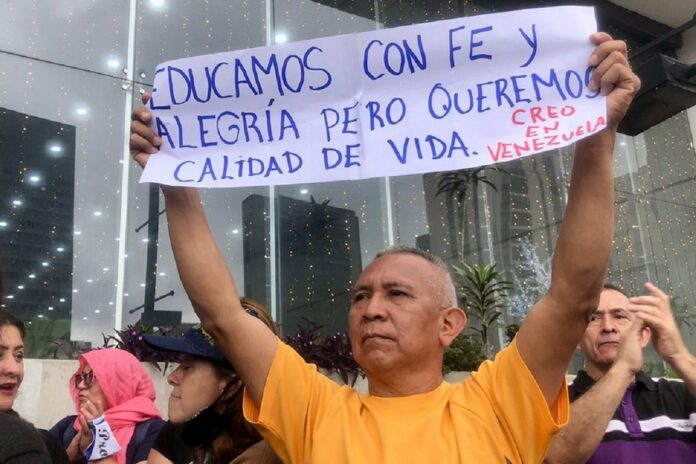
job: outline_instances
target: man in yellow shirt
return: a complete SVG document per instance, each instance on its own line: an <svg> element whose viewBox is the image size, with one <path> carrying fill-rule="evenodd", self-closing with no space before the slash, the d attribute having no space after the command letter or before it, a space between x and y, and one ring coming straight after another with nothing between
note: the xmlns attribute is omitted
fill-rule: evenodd
<svg viewBox="0 0 696 464"><path fill-rule="evenodd" d="M590 37L596 47L589 64L597 66L589 85L607 95L607 128L577 143L568 203L554 257L551 289L530 311L514 342L462 383L453 386L442 381L443 352L466 325L466 315L457 305L452 283L446 268L430 256L413 249L389 249L365 267L355 287L348 319L354 357L364 370L370 383L368 396L330 382L274 336L262 322L242 310L234 282L210 232L196 189L162 186L166 201L170 237L181 279L199 317L234 366L246 386L245 413L285 462L364 463L453 462L531 463L541 461L552 436L567 421L568 404L565 374L570 358L585 329L587 316L596 306L608 264L613 228L613 193L612 154L617 127L641 83L628 66L625 44L599 32ZM142 107L133 114L131 149L134 158L142 167L161 141L148 126L152 115Z"/></svg>

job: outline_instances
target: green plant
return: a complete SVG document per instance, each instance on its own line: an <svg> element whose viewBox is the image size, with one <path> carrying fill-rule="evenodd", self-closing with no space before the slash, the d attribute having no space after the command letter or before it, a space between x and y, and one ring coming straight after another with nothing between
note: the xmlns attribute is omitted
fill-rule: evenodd
<svg viewBox="0 0 696 464"><path fill-rule="evenodd" d="M143 335L155 334L153 329L140 323L129 325L123 330L115 330L115 335L103 335L103 348L117 348L125 350L132 354L141 362L148 362L154 365L159 371L166 372L168 362L178 362L180 358L180 354L164 351L156 350L151 347L144 341ZM169 329L159 329L156 335L169 335L172 331ZM165 362L165 368L161 369L159 362Z"/></svg>
<svg viewBox="0 0 696 464"><path fill-rule="evenodd" d="M505 326L505 335L507 339L507 344L511 343L514 338L519 330L521 325L516 323L512 323Z"/></svg>
<svg viewBox="0 0 696 464"><path fill-rule="evenodd" d="M463 262L461 266L453 266L458 282L458 295L462 302L462 306L470 315L474 315L478 323L478 327L471 328L479 334L483 347L483 352L487 359L489 355L489 331L502 314L501 310L507 306L508 292L513 289L513 283L501 279L501 274L496 270L496 264L478 265L470 265Z"/></svg>
<svg viewBox="0 0 696 464"><path fill-rule="evenodd" d="M664 370L663 377L667 378L676 379L680 379L680 378L679 374L668 364L664 364Z"/></svg>
<svg viewBox="0 0 696 464"><path fill-rule="evenodd" d="M52 340L50 343L51 345L47 352L46 358L53 359L67 359L71 360L78 359L81 354L85 351L78 346L78 343L65 338Z"/></svg>
<svg viewBox="0 0 696 464"><path fill-rule="evenodd" d="M26 325L27 333L24 339L25 346L27 347L26 356L34 358L57 358L62 356L57 349L58 345L57 340L68 340L70 335L70 320L67 318L58 318L54 319L48 318L34 318Z"/></svg>
<svg viewBox="0 0 696 464"><path fill-rule="evenodd" d="M467 334L460 334L452 343L445 352L443 363L443 374L453 371L475 371L486 358L483 350L483 346L481 342Z"/></svg>
<svg viewBox="0 0 696 464"><path fill-rule="evenodd" d="M310 196L310 201L307 213L307 224L310 231L314 231L321 235L327 234L327 228L336 222L336 218L331 213L329 204L331 199L326 199L320 202L315 199L314 196Z"/></svg>

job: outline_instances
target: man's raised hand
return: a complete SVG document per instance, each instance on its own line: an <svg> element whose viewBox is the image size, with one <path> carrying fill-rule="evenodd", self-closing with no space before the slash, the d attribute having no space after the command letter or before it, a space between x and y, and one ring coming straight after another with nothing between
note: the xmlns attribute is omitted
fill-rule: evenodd
<svg viewBox="0 0 696 464"><path fill-rule="evenodd" d="M602 94L607 96L607 123L609 127L615 129L626 113L635 95L640 88L640 80L630 67L627 56L627 47L625 41L615 40L608 34L601 31L590 36L590 40L597 46L589 60L589 64L595 67L589 85L590 90L600 90Z"/></svg>
<svg viewBox="0 0 696 464"><path fill-rule="evenodd" d="M150 126L152 119L152 112L145 106L134 109L131 115L131 133L129 141L129 145L131 156L140 166L144 168L150 156L158 151L161 143L161 140ZM151 93L145 93L142 97L142 101L144 105L148 103Z"/></svg>
<svg viewBox="0 0 696 464"><path fill-rule="evenodd" d="M651 283L646 283L645 287L650 294L642 296L630 298L629 310L645 322L652 329L652 338L656 351L665 361L670 362L685 351L686 347L682 339L680 332L673 315L668 295Z"/></svg>

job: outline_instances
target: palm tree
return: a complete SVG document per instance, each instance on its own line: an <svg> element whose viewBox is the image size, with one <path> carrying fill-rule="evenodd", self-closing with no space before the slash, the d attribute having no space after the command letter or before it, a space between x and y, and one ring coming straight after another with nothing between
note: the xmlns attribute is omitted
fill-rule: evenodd
<svg viewBox="0 0 696 464"><path fill-rule="evenodd" d="M310 231L316 231L318 235L322 236L328 234L328 228L336 222L336 218L331 213L329 204L331 199L326 199L320 202L317 201L314 197L310 195L310 201L307 213L307 225Z"/></svg>
<svg viewBox="0 0 696 464"><path fill-rule="evenodd" d="M487 185L497 192L497 187L488 177L486 173L488 171L508 172L503 169L496 166L482 166L482 167L463 169L444 173L439 175L436 196L444 194L457 202L458 216L458 228L460 236L460 242L458 245L458 258L463 261L465 255L466 225L465 217L466 213L466 204L467 194L471 188L475 193L481 184ZM473 206L474 210L474 221L477 226L480 224L480 217L478 202L474 202Z"/></svg>
<svg viewBox="0 0 696 464"><path fill-rule="evenodd" d="M489 330L502 314L502 310L507 306L508 292L513 289L513 283L501 279L502 275L495 269L496 264L489 264L482 266L463 263L461 267L453 266L458 282L458 295L462 302L462 306L468 313L476 316L479 327L471 327L480 336L485 356L489 358Z"/></svg>

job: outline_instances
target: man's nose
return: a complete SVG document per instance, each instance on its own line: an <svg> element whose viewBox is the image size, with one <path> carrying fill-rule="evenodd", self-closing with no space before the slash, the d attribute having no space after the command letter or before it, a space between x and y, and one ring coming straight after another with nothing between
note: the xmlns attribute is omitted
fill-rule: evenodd
<svg viewBox="0 0 696 464"><path fill-rule="evenodd" d="M366 305L364 310L363 317L368 320L376 320L385 319L386 315L384 308L385 300L380 292L375 292L370 298Z"/></svg>
<svg viewBox="0 0 696 464"><path fill-rule="evenodd" d="M604 317L601 321L601 330L603 333L607 333L616 332L616 326L614 322L609 318Z"/></svg>

